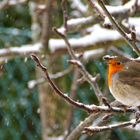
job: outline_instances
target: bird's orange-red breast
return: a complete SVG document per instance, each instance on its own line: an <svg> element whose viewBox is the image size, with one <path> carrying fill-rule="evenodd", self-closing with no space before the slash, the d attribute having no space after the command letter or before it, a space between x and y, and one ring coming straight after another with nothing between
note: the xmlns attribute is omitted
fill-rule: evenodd
<svg viewBox="0 0 140 140"><path fill-rule="evenodd" d="M140 106L140 62L137 60L133 60L125 58L114 56L105 56L104 59L108 61L108 84L110 91L116 100L120 102L125 105L130 106Z"/></svg>

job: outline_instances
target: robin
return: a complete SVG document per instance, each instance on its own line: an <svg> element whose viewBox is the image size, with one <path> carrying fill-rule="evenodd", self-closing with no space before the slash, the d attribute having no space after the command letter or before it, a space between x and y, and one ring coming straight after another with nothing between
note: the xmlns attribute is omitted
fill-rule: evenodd
<svg viewBox="0 0 140 140"><path fill-rule="evenodd" d="M118 56L104 56L104 59L108 61L108 83L109 89L112 94L116 100L123 104L127 106L133 106L135 107L140 106L140 61L139 61L136 59L130 59Z"/></svg>

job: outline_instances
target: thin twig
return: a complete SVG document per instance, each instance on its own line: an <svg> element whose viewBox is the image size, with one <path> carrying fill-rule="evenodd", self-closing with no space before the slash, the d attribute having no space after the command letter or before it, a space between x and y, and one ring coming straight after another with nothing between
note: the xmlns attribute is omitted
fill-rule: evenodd
<svg viewBox="0 0 140 140"><path fill-rule="evenodd" d="M84 129L86 127L90 125L91 125L91 124L99 115L99 113L94 113L96 114L92 114L89 116L83 121L78 125L76 127L70 134L67 138L67 140L75 140L79 137L81 133Z"/></svg>
<svg viewBox="0 0 140 140"><path fill-rule="evenodd" d="M72 58L72 59L76 59L77 61L77 58L74 53L73 49L71 49L71 46L65 35L61 33L54 27L53 29L65 42L67 46L68 51L70 55Z"/></svg>
<svg viewBox="0 0 140 140"><path fill-rule="evenodd" d="M90 0L87 0L90 6L94 9L95 9L98 14L99 14L102 19L105 19L105 15L104 14L99 8L101 8L97 5L98 4Z"/></svg>
<svg viewBox="0 0 140 140"><path fill-rule="evenodd" d="M69 68L60 72L58 72L54 74L50 74L50 78L53 79L57 79L63 77L72 71L73 67L69 67ZM36 80L32 80L28 82L28 88L31 89L32 89L39 85L44 83L46 80L46 78L42 77L44 78L41 78Z"/></svg>
<svg viewBox="0 0 140 140"><path fill-rule="evenodd" d="M110 125L106 126L102 126L92 127L85 127L84 131L86 131L83 133L88 133L93 134L99 132L110 130L117 128L125 127L130 126L135 124L136 122L136 119L132 119L132 120L120 123ZM140 123L140 119L139 121L137 123Z"/></svg>
<svg viewBox="0 0 140 140"><path fill-rule="evenodd" d="M91 77L93 76L89 74L86 70L82 63L78 60L71 60L68 62L72 63L72 64L77 66L80 70L86 80L87 80L94 90L96 97L97 97L100 104L102 103L102 97L103 97L102 93L99 88L97 82L98 77L99 79L99 75L95 76L97 77Z"/></svg>

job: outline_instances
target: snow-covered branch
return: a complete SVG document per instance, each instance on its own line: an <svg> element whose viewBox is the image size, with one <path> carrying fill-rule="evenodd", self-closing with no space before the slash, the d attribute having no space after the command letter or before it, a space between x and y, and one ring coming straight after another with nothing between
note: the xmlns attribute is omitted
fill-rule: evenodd
<svg viewBox="0 0 140 140"><path fill-rule="evenodd" d="M74 50L76 50L76 52L83 52L91 50L96 50L96 49L109 47L115 45L115 46L119 45L118 46L125 43L123 39L119 33L117 31L105 29L100 27L99 25L96 25L89 29L90 31L91 29L91 33L82 37L78 38L70 38L69 41ZM19 56L23 57L28 55L32 53L40 53L43 48L43 45L39 42L35 44L23 45L19 47L12 47L8 48L0 49L0 58L7 58L11 57L11 59L16 57ZM67 53L67 50L66 45L63 39L50 39L49 42L49 46L50 52L53 56L53 54L58 55L62 54ZM137 25L136 27L136 33L138 40L140 37L140 29ZM134 24L134 23L130 21L134 21L134 18L133 20L129 20L130 24ZM140 20L140 19L135 19L136 21Z"/></svg>

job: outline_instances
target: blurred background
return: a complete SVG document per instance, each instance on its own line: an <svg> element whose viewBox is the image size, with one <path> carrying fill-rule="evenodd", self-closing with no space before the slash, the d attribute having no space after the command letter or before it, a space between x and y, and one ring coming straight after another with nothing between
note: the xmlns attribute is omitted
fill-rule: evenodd
<svg viewBox="0 0 140 140"><path fill-rule="evenodd" d="M40 116L37 110L39 109L39 101L38 90L36 89L33 91L29 90L27 85L28 81L35 78L35 68L33 64L30 59L17 57L17 58L10 60L5 65L1 64L0 77L0 139L3 140L10 140L8 139L15 140L26 139L31 140L35 139L37 140L41 139L41 127ZM11 5L5 7L0 10L0 49L7 48L14 46L19 46L23 44L29 43L32 41L31 32L31 15L30 17L28 2L20 4L16 4L19 2L17 1L10 1L14 3L17 5ZM7 2L4 0L0 2L0 6Z"/></svg>
<svg viewBox="0 0 140 140"><path fill-rule="evenodd" d="M60 49L56 47L55 40L51 41L52 45L48 43L50 38L60 40L56 34L52 31L52 27L60 28L63 24L63 13L61 5L62 0L1 0L0 3L0 75L0 140L45 140L49 139L56 140L65 134L66 130L70 133L76 126L88 116L87 113L79 109L71 108L64 100L57 96L49 85L44 80L44 74L38 69L28 53L26 55L26 51L20 52L8 53L4 54L4 50L8 51L8 49L16 47L16 49L28 44L32 45L41 42L43 45L43 50L42 48L34 52L41 58L43 63L48 67L50 73L54 76L53 80L60 89L65 92L74 99L86 104L94 104L98 105L98 102L93 90L87 82L76 82L81 76L76 68L72 68L70 64L67 62L70 58L66 50L61 49L61 45L62 41L58 42L58 46ZM91 44L87 46L87 50L77 51L77 53L83 53L86 58L81 59L88 72L94 76L99 73L101 78L98 82L99 86L105 97L108 97L109 101L114 101L113 97L109 93L106 76L107 68L106 64L101 58L106 54L115 55L119 53L125 54L135 58L137 56L128 45L120 38L114 43L101 43L99 49L97 45L94 50ZM77 139L84 140L139 140L140 132L129 129L116 129L111 131L98 133L92 136L82 135ZM87 17L91 16L98 17L98 15L88 4L86 0L69 0L67 3L68 19ZM92 26L97 24L96 22L92 22L79 28L77 25L69 31L68 38L79 39L91 33ZM124 114L120 115L117 115L110 119L106 124L113 122L129 120L129 117ZM113 0L111 1L107 1L106 4L117 6L127 3L127 0L119 0L117 1ZM52 74L67 70L67 72L62 78ZM84 53L87 51L93 51L91 56ZM139 13L133 14L139 19ZM103 27L103 22L100 21L99 26ZM40 82L36 81L37 78ZM50 23L46 22L50 20Z"/></svg>

